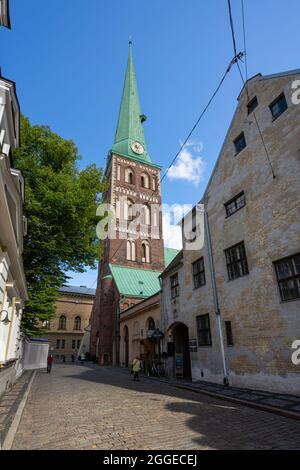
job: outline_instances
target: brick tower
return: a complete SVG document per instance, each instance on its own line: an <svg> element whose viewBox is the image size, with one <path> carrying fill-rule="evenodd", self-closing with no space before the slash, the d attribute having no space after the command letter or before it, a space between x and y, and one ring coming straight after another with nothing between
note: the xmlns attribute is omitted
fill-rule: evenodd
<svg viewBox="0 0 300 470"><path fill-rule="evenodd" d="M108 189L104 197L105 201L113 205L117 212L115 223L116 236L105 240L103 257L99 265L97 290L92 315L91 342L91 355L100 364L115 364L119 362L119 340L118 319L120 311L155 293L150 290L157 288L158 275L165 268L162 229L162 217L158 208L161 203L160 180L160 167L151 161L146 145L143 126L146 116L141 113L132 56L132 46L130 41L129 46L129 54L122 97L114 143L108 155L105 173L108 183ZM134 222L137 229L131 228Z"/></svg>

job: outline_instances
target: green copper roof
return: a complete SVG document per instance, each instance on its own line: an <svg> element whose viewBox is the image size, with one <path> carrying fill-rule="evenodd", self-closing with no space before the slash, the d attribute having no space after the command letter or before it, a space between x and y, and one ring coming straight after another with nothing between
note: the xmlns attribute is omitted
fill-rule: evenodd
<svg viewBox="0 0 300 470"><path fill-rule="evenodd" d="M109 266L118 290L120 294L131 297L146 298L157 293L160 289L160 284L158 276L160 275L160 271L145 269L133 268L110 264Z"/></svg>
<svg viewBox="0 0 300 470"><path fill-rule="evenodd" d="M142 120L146 118L141 113L135 74L132 56L132 47L130 41L129 46L129 54L123 91L116 133L114 143L111 150L114 153L142 162L151 163L150 157L147 151ZM134 142L139 142L144 148L144 152L141 154L134 153L130 145Z"/></svg>
<svg viewBox="0 0 300 470"><path fill-rule="evenodd" d="M154 270L128 267L110 264L109 266L118 290L120 294L130 297L134 297L143 299L152 296L160 290L159 276L162 272ZM179 251L171 248L164 248L165 258L165 264L166 266L172 261Z"/></svg>
<svg viewBox="0 0 300 470"><path fill-rule="evenodd" d="M178 254L179 250L171 248L164 248L164 250L165 266L167 267L175 257Z"/></svg>

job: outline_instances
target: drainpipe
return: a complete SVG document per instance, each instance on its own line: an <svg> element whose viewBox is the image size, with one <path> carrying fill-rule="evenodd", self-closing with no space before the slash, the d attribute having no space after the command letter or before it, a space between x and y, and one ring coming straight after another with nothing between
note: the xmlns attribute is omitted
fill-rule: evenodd
<svg viewBox="0 0 300 470"><path fill-rule="evenodd" d="M214 305L220 341L222 361L223 367L223 374L224 376L223 381L224 385L229 385L228 375L225 356L225 352L223 335L222 328L221 319L221 315L218 296L216 279L214 265L212 249L211 238L208 216L207 210L204 210L204 215L205 233L208 245L208 251L210 268L211 278L213 293Z"/></svg>
<svg viewBox="0 0 300 470"><path fill-rule="evenodd" d="M121 312L120 305L119 301L117 307L116 312L116 316L115 335L115 356L116 354L115 361L115 365L119 366L120 364L120 324L119 326L120 318L120 310Z"/></svg>

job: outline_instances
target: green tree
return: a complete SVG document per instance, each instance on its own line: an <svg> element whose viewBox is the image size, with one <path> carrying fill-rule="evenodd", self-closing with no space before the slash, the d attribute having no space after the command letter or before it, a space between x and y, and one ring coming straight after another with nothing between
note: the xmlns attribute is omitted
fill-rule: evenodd
<svg viewBox="0 0 300 470"><path fill-rule="evenodd" d="M58 290L67 280L66 271L84 272L87 267L94 268L99 257L100 243L96 235L96 207L105 188L102 171L93 164L80 171L77 166L80 158L76 147L72 141L63 139L48 127L38 125L32 126L27 118L21 116L21 145L13 154L14 166L22 172L25 182L25 199L24 212L28 220L28 234L24 241L24 251L23 256L25 272L28 285L29 299L26 305L22 319L22 327L24 332L30 335L41 333L40 322L51 319L55 312L55 302Z"/></svg>

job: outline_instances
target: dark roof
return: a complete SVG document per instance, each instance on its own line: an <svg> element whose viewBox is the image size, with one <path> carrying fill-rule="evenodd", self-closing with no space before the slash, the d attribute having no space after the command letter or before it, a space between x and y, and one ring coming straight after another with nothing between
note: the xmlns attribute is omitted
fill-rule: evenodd
<svg viewBox="0 0 300 470"><path fill-rule="evenodd" d="M59 289L60 294L61 293L68 294L78 295L95 296L96 290L97 289L88 288L85 286L72 286L68 285L70 286L65 286Z"/></svg>

